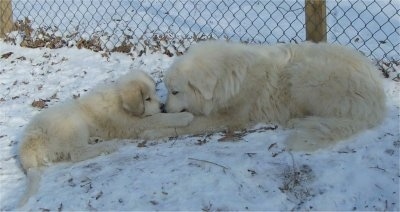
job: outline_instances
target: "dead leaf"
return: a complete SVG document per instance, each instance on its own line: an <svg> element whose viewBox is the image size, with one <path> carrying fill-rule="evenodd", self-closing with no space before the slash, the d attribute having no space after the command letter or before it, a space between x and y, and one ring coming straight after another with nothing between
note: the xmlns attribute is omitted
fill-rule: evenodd
<svg viewBox="0 0 400 212"><path fill-rule="evenodd" d="M103 192L101 191L96 195L95 199L98 200L103 194Z"/></svg>
<svg viewBox="0 0 400 212"><path fill-rule="evenodd" d="M40 108L42 109L46 107L47 107L46 101L41 99L37 100L34 100L31 105L34 107Z"/></svg>
<svg viewBox="0 0 400 212"><path fill-rule="evenodd" d="M57 97L57 93L55 93L49 98L52 99L59 99Z"/></svg>
<svg viewBox="0 0 400 212"><path fill-rule="evenodd" d="M22 60L26 60L26 57L22 56L15 59Z"/></svg>
<svg viewBox="0 0 400 212"><path fill-rule="evenodd" d="M14 52L9 52L4 54L0 57L3 59L3 58L6 59L10 57L13 53Z"/></svg>
<svg viewBox="0 0 400 212"><path fill-rule="evenodd" d="M275 143L271 144L268 148L269 151L272 147L273 147L277 145L277 143Z"/></svg>
<svg viewBox="0 0 400 212"><path fill-rule="evenodd" d="M154 200L152 200L149 202L153 205L158 205L158 202Z"/></svg>

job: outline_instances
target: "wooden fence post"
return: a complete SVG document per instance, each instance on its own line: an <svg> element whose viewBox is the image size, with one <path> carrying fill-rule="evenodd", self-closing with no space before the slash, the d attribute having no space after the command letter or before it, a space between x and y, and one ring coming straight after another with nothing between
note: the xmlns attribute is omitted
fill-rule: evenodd
<svg viewBox="0 0 400 212"><path fill-rule="evenodd" d="M305 10L306 32L306 40L309 40L315 42L322 42L320 41L326 42L327 39L326 34L327 36L326 29L326 1L324 0L305 0Z"/></svg>
<svg viewBox="0 0 400 212"><path fill-rule="evenodd" d="M13 28L12 9L12 5L11 0L0 0L0 38L4 38L6 34L6 33L11 32L12 28Z"/></svg>

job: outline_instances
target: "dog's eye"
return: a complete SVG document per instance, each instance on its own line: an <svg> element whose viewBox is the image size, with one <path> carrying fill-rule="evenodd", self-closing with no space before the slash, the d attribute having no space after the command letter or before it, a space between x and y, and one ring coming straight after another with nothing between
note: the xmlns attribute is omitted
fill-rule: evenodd
<svg viewBox="0 0 400 212"><path fill-rule="evenodd" d="M150 100L151 102L151 98L149 97L144 100L149 102Z"/></svg>
<svg viewBox="0 0 400 212"><path fill-rule="evenodd" d="M175 95L179 93L178 91L172 91L172 95Z"/></svg>

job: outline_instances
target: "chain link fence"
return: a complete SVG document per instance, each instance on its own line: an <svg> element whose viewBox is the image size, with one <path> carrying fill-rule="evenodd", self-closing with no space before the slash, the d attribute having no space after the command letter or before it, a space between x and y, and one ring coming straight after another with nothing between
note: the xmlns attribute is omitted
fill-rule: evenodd
<svg viewBox="0 0 400 212"><path fill-rule="evenodd" d="M204 0L200 1L194 0L1 0L2 2L11 1L12 5L13 32L8 33L5 40L29 47L46 46L52 48L57 48L63 46L73 46L84 47L98 51L117 51L140 55L146 52L160 51L169 55L178 55L184 52L191 43L206 39L226 39L254 43L299 42L306 40L305 1L265 0ZM365 0L326 0L326 16L320 21L326 21L326 41L351 46L362 52L367 56L376 60L399 61L400 1L396 0L381 0L377 1ZM4 20L5 16L5 4L0 4L0 10Z"/></svg>

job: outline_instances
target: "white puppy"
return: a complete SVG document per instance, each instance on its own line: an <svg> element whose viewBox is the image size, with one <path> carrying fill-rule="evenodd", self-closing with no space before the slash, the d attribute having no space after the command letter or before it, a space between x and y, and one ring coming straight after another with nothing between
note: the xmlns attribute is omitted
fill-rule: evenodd
<svg viewBox="0 0 400 212"><path fill-rule="evenodd" d="M139 138L139 134L143 131L151 129L173 128L187 126L194 116L189 113L177 113L173 114L161 113L159 100L156 95L154 82L148 75L141 71L137 71L124 76L114 84L107 86L101 86L81 98L60 104L44 111L33 118L26 128L22 139L19 151L20 161L28 176L28 191L22 199L20 205L24 204L32 194L36 192L40 178L40 167L59 161L80 161L116 150L115 144L105 141L92 145L88 143L90 137L98 137L104 139L124 138L129 139Z"/></svg>
<svg viewBox="0 0 400 212"><path fill-rule="evenodd" d="M294 128L293 133L288 137L287 142L290 149L312 151L330 145L335 141L347 138L361 130L375 126L382 121L385 115L385 97L378 72L366 57L355 51L341 46L323 43L283 44L269 46L249 45L216 41L206 41L191 47L186 54L180 57L175 61L167 72L164 80L169 93L166 105L166 111L171 112L189 111L196 116L189 126L172 131L168 130L157 132L159 136L193 133L200 133L225 129L233 129L242 128L258 122L271 122ZM145 136L158 136L150 131Z"/></svg>

